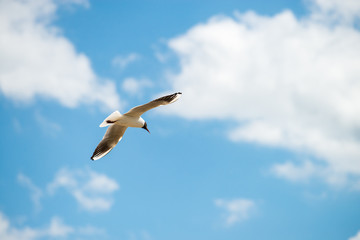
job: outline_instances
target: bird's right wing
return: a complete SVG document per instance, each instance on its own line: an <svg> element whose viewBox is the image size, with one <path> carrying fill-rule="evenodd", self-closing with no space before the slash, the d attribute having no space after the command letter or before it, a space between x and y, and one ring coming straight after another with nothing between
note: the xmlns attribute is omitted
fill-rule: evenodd
<svg viewBox="0 0 360 240"><path fill-rule="evenodd" d="M97 160L101 158L110 152L122 138L127 128L128 127L117 125L118 124L114 124L109 127L108 128L103 138L96 148L91 158L93 160Z"/></svg>
<svg viewBox="0 0 360 240"><path fill-rule="evenodd" d="M123 115L126 115L134 117L139 117L145 112L149 110L162 105L166 105L174 102L178 100L182 94L181 92L178 92L173 94L164 96L154 100L148 103L138 106L135 107L131 109L126 113Z"/></svg>

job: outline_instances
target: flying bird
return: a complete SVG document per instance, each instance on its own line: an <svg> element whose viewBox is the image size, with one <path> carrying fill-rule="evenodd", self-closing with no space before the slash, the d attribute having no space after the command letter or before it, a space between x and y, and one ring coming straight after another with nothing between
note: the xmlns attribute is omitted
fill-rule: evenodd
<svg viewBox="0 0 360 240"><path fill-rule="evenodd" d="M150 133L147 127L147 123L145 121L141 116L144 113L149 110L162 105L166 105L177 101L182 95L181 91L173 94L161 97L145 104L137 106L131 109L127 113L121 114L118 110L109 115L100 125L100 127L104 127L109 126L103 138L98 145L95 150L91 158L93 160L97 160L103 157L111 151L122 138L125 132L128 127L135 127L144 129Z"/></svg>

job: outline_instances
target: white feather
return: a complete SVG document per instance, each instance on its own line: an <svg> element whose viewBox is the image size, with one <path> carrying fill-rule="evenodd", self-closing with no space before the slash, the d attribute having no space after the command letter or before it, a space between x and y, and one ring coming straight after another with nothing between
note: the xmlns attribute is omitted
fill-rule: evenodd
<svg viewBox="0 0 360 240"><path fill-rule="evenodd" d="M113 123L109 123L106 121L116 121L120 119L122 115L119 111L116 111L114 112L107 117L99 126L100 127L105 127L112 124Z"/></svg>

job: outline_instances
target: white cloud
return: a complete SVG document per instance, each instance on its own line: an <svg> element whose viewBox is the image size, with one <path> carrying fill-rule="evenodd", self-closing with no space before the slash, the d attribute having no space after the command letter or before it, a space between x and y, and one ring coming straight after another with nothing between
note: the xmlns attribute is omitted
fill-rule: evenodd
<svg viewBox="0 0 360 240"><path fill-rule="evenodd" d="M152 87L152 85L153 85L151 81L147 79L138 79L131 77L124 79L123 83L122 84L122 88L127 92L132 95L134 95L141 96L143 88Z"/></svg>
<svg viewBox="0 0 360 240"><path fill-rule="evenodd" d="M315 20L325 21L328 22L329 20L340 23L351 24L354 20L358 20L360 15L360 5L358 0L345 0L347 1L339 0L313 0L311 1L307 1L312 9L313 13L312 18Z"/></svg>
<svg viewBox="0 0 360 240"><path fill-rule="evenodd" d="M348 185L350 189L355 190L359 190L357 181L352 182L348 182L345 174L341 172L337 171L333 169L308 160L305 160L296 165L292 162L289 161L284 163L276 164L272 166L271 171L274 174L278 177L294 182L306 182L311 179L322 179L329 184L333 186L339 187L343 187Z"/></svg>
<svg viewBox="0 0 360 240"><path fill-rule="evenodd" d="M0 240L26 240L51 239L55 238L58 239L68 239L69 236L78 237L85 237L85 235L87 239L94 239L91 237L97 238L106 234L104 230L92 226L80 227L72 227L63 223L62 219L56 216L51 219L49 225L45 227L41 228L33 228L28 226L20 227L13 226L7 217L0 211Z"/></svg>
<svg viewBox="0 0 360 240"><path fill-rule="evenodd" d="M116 181L103 174L98 173L90 170L82 171L84 170L76 170L72 171L65 168L60 170L59 170L54 179L48 186L48 192L53 195L59 188L63 188L67 190L76 200L81 207L82 208L89 211L105 211L110 209L113 204L112 194L120 188Z"/></svg>
<svg viewBox="0 0 360 240"><path fill-rule="evenodd" d="M360 230L356 235L348 239L351 240L360 240Z"/></svg>
<svg viewBox="0 0 360 240"><path fill-rule="evenodd" d="M93 71L89 59L84 54L78 53L72 43L62 35L61 30L52 24L58 7L57 3L68 3L87 5L89 1L77 0L56 1L52 0L2 0L0 6L0 92L8 98L22 102L28 102L38 97L55 100L67 107L76 107L81 104L98 104L107 109L119 108L120 102L113 82L99 78Z"/></svg>
<svg viewBox="0 0 360 240"><path fill-rule="evenodd" d="M139 232L129 232L128 236L129 234L128 240L151 240L153 239L149 233L150 232L148 232L144 230L143 230Z"/></svg>
<svg viewBox="0 0 360 240"><path fill-rule="evenodd" d="M0 212L0 239L5 240L32 240L39 239L45 237L65 237L74 232L73 228L69 226L64 224L60 218L56 217L52 218L49 226L45 228L39 229L32 228L27 226L22 228L18 228L11 226L10 222L5 215Z"/></svg>
<svg viewBox="0 0 360 240"><path fill-rule="evenodd" d="M317 171L316 168L312 162L308 161L306 161L300 166L296 166L291 162L287 162L283 164L277 164L272 167L272 171L278 176L292 181L302 181L306 180L315 175Z"/></svg>
<svg viewBox="0 0 360 240"><path fill-rule="evenodd" d="M50 225L44 232L43 234L54 237L64 237L74 232L74 230L73 228L69 226L64 224L61 219L57 217L53 217L51 220Z"/></svg>
<svg viewBox="0 0 360 240"><path fill-rule="evenodd" d="M114 58L112 61L113 66L119 67L121 70L125 69L128 65L140 59L141 58L139 54L133 53L131 53L125 56L119 55L115 57Z"/></svg>
<svg viewBox="0 0 360 240"><path fill-rule="evenodd" d="M249 218L251 213L253 212L255 208L255 204L253 200L239 198L239 199L228 200L220 199L216 199L214 204L218 207L222 208L226 211L225 218L225 225L227 226L231 226L238 222L239 222L243 221Z"/></svg>
<svg viewBox="0 0 360 240"><path fill-rule="evenodd" d="M331 1L331 7L327 6L328 1L311 1L316 6L309 15L302 18L296 18L292 12L287 10L270 17L250 12L243 14L236 14L235 18L224 16L213 17L208 22L194 26L186 33L170 40L168 44L180 60L180 71L170 76L169 80L174 91L182 91L185 97L177 104L163 112L167 114L174 114L189 119L217 119L234 123L228 137L234 141L243 141L275 147L280 147L307 154L312 159L317 159L325 169L320 176L335 185L344 179L360 178L360 81L360 32L349 22L359 15L360 1ZM354 11L351 19L336 24L324 11L329 8L339 12L340 17L347 11ZM295 166L289 167L284 170L294 171ZM331 180L330 173L338 176ZM308 164L306 171L313 171Z"/></svg>
<svg viewBox="0 0 360 240"><path fill-rule="evenodd" d="M1 213L0 214L0 239L5 240L31 240L35 239L39 236L38 235L37 231L30 228L19 229L11 227L10 224L9 220Z"/></svg>
<svg viewBox="0 0 360 240"><path fill-rule="evenodd" d="M80 5L81 5L86 8L89 8L90 6L90 4L88 0L56 0L62 4L71 5L75 4Z"/></svg>
<svg viewBox="0 0 360 240"><path fill-rule="evenodd" d="M24 186L29 189L31 193L30 195L35 207L35 210L38 211L41 209L41 204L40 200L43 196L43 194L42 190L33 183L30 178L29 178L23 174L19 173L17 177L18 181Z"/></svg>
<svg viewBox="0 0 360 240"><path fill-rule="evenodd" d="M106 231L103 229L88 225L89 226L86 226L78 228L78 230L79 234L84 235L94 236L97 235L104 235L102 236L106 235Z"/></svg>
<svg viewBox="0 0 360 240"><path fill-rule="evenodd" d="M105 211L110 209L113 204L113 198L112 196L115 191L119 189L119 185L115 180L110 178L106 175L95 172L88 169L84 170L71 170L64 168L58 171L52 181L47 185L47 189L43 191L43 190L35 185L30 178L21 173L17 176L19 182L30 190L30 196L35 206L35 210L38 211L41 209L41 198L45 197L49 197L49 195L53 195L60 189L64 189L73 196L80 206L82 208L88 211Z"/></svg>

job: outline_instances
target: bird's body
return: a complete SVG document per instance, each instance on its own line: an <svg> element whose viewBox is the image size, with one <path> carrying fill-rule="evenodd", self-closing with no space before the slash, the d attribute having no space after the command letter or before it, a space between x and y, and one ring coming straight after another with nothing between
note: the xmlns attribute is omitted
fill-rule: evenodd
<svg viewBox="0 0 360 240"><path fill-rule="evenodd" d="M162 97L154 100L148 103L135 107L131 109L125 114L121 114L117 111L114 112L105 119L100 125L100 127L104 127L109 126L103 138L96 148L91 158L93 160L97 160L101 158L110 152L122 138L125 132L128 127L143 128L150 133L147 127L147 123L145 121L141 116L144 112L161 105L166 105L174 102L180 97L182 93L178 92L173 94Z"/></svg>
<svg viewBox="0 0 360 240"><path fill-rule="evenodd" d="M142 128L144 126L145 122L145 120L140 117L134 117L126 115L123 115L114 123L123 126L131 127Z"/></svg>
<svg viewBox="0 0 360 240"><path fill-rule="evenodd" d="M112 124L121 125L119 126L134 127L141 128L144 126L145 122L145 120L140 117L137 117L129 116L125 114L121 114L117 111L115 112L117 116L113 118L109 119L108 118L104 120L102 124L100 124L100 127L104 127Z"/></svg>

